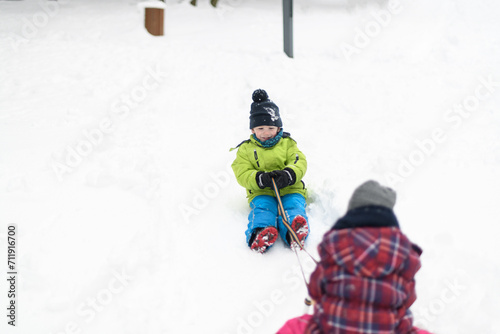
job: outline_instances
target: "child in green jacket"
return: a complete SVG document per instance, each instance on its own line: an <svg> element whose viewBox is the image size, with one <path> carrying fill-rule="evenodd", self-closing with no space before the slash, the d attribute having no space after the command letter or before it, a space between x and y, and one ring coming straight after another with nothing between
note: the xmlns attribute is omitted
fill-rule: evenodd
<svg viewBox="0 0 500 334"><path fill-rule="evenodd" d="M248 199L251 209L246 237L246 241L251 249L260 253L264 252L276 241L279 234L287 245L292 246L289 234L278 214L277 201L272 185L272 178L276 182L288 220L303 246L309 231L305 209L306 205L306 189L303 180L307 167L307 162L303 153L299 150L295 141L291 138L289 133L283 132L282 123L277 105L271 101L264 90L258 89L252 95L253 101L250 112L250 127L252 135L238 146L237 156L232 165L238 183L246 189Z"/></svg>

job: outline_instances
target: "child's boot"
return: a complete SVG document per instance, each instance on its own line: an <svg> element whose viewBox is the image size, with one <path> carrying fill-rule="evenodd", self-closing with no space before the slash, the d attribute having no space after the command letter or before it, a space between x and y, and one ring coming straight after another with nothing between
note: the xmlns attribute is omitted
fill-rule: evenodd
<svg viewBox="0 0 500 334"><path fill-rule="evenodd" d="M255 251L259 253L263 253L277 240L278 232L276 228L272 226L268 226L268 227L261 229L256 230L254 239L250 244L250 248Z"/></svg>
<svg viewBox="0 0 500 334"><path fill-rule="evenodd" d="M308 224L306 220L303 216L297 215L294 219L291 224L292 229L296 234L302 246L304 246L304 243L309 231ZM290 243L291 248L292 247L297 246L296 241L292 239Z"/></svg>

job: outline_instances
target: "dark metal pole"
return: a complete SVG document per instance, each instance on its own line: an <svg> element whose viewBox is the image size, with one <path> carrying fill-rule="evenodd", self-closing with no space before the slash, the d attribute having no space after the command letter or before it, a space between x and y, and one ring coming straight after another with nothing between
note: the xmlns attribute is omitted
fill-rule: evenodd
<svg viewBox="0 0 500 334"><path fill-rule="evenodd" d="M283 0L283 18L284 40L284 51L288 57L293 58L293 0Z"/></svg>

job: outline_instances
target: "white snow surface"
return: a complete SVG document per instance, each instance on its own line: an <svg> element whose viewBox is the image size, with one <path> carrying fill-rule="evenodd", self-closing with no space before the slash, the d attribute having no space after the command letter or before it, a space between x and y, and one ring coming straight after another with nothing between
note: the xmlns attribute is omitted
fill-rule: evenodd
<svg viewBox="0 0 500 334"><path fill-rule="evenodd" d="M404 232L424 249L421 269L416 278L418 299L412 308L416 324L437 334L500 334L498 233L500 188L500 2L492 0L351 1L299 0L294 1L294 59L283 54L281 0L221 0L217 9L202 0L196 9L186 0L166 0L164 36L154 38L144 29L144 13L135 0L24 1L0 1L0 306L0 333L68 334L73 333L275 333L287 319L304 314L306 291L295 254L280 241L263 256L249 251L244 236L249 211L244 190L237 183L230 168L236 152L228 150L249 137L248 120L252 91L262 87L279 107L285 129L296 139L309 164L305 180L309 190L308 209L311 233L305 247L314 255L322 236L344 212L353 189L369 178L393 186L399 193L395 211ZM17 225L16 327L7 324L7 227ZM314 267L303 253L299 254L308 276Z"/></svg>

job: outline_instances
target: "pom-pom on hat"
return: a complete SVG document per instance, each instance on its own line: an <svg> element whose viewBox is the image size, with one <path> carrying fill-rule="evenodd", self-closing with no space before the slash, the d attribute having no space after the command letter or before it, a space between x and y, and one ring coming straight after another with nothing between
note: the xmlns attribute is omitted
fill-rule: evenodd
<svg viewBox="0 0 500 334"><path fill-rule="evenodd" d="M252 97L253 103L251 104L250 117L250 130L256 127L265 125L270 126L282 127L282 121L279 113L279 109L277 105L269 99L269 97L266 91L262 89L258 89L253 92Z"/></svg>
<svg viewBox="0 0 500 334"><path fill-rule="evenodd" d="M378 182L371 180L365 182L356 188L349 202L348 207L348 211L356 208L370 205L386 207L392 210L395 204L396 200L396 193L393 189L380 185Z"/></svg>

